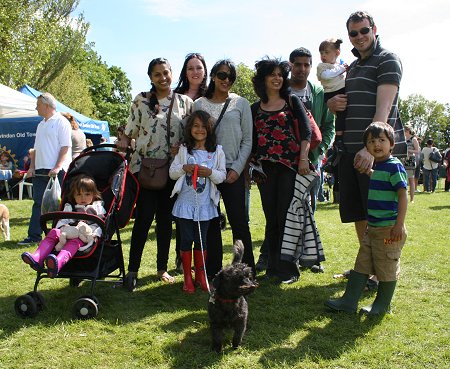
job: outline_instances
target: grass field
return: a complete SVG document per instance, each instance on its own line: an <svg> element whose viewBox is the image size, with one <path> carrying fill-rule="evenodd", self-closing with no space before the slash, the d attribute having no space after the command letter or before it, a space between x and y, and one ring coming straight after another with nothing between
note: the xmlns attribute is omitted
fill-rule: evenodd
<svg viewBox="0 0 450 369"><path fill-rule="evenodd" d="M32 200L5 201L11 212L12 241L0 243L2 265L0 272L0 368L374 368L448 368L450 364L449 344L450 294L449 252L450 194L442 192L442 188L434 194L417 194L415 203L409 206L407 218L408 238L402 256L402 271L393 302L393 313L380 320L326 311L323 303L328 297L341 295L345 287L345 281L333 279L333 274L351 268L357 251L356 239L352 225L340 223L337 204L319 204L316 217L326 256L325 273L319 274L303 271L299 282L288 286L278 286L263 281L250 299L250 328L245 337L241 348L233 351L230 346L231 332L227 336L227 346L221 355L211 352L207 313L207 294L197 291L193 296L181 293L182 276L178 275L175 285L166 285L156 279L155 236L152 228L144 253L138 289L133 294L109 284L98 284L95 293L100 302L100 310L97 319L82 321L72 319L72 304L80 296L89 292L87 283L78 288L70 287L66 279L42 280L38 286L46 300L46 309L30 320L15 316L14 302L17 297L32 290L36 275L20 258L20 254L30 248L15 245L26 236ZM263 242L264 218L256 188L252 191L251 228L255 251ZM126 265L131 232L132 223L121 231ZM224 264L231 261L231 233L228 228L223 234L226 250ZM375 297L373 293L364 293L360 306L367 304ZM174 253L171 249L170 267L174 267Z"/></svg>

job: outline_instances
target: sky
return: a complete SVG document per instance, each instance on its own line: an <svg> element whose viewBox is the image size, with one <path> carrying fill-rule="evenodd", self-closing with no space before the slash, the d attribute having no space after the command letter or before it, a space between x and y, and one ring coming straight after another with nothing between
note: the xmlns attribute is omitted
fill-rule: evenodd
<svg viewBox="0 0 450 369"><path fill-rule="evenodd" d="M400 97L404 99L411 94L421 94L427 99L450 104L450 47L448 41L450 22L450 0L369 0L365 1L331 0L308 1L302 0L130 0L81 0L76 12L82 12L90 27L86 41L95 43L94 49L109 66L119 66L132 82L132 96L151 88L147 73L148 62L157 56L169 59L173 73L173 84L176 84L186 54L199 51L205 58L209 71L215 62L228 57L237 64L241 62L253 69L255 62L265 56L287 59L292 50L303 45L313 53L313 66L309 80L316 81L315 73L317 64L320 60L318 49L320 42L331 37L343 38L344 42L341 46L341 58L348 64L354 59L345 26L346 21L351 13L358 10L366 10L373 16L382 45L399 56L403 65L403 77L400 89Z"/></svg>

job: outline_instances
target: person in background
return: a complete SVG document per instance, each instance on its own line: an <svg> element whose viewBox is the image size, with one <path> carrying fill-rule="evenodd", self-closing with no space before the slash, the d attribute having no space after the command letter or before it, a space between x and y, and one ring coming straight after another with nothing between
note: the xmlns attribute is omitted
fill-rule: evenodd
<svg viewBox="0 0 450 369"><path fill-rule="evenodd" d="M178 94L171 90L172 76L172 71L168 60L164 58L155 58L149 64L147 73L152 85L151 91L142 92L137 95L132 103L127 125L123 134L118 142L118 148L124 150L129 147L132 139L136 139L136 149L133 154L130 163L130 171L138 176L143 158L155 158L164 159L168 157L173 158L178 150L179 145L183 139L184 119L191 113L193 101L187 96ZM130 291L134 290L144 248L152 222L156 215L157 263L157 275L164 283L174 283L176 279L167 272L167 267L172 231L172 210L174 200L170 198L175 182L169 179L165 187L160 190L152 190L141 187L135 210L135 220L132 232L128 270L125 282L126 287ZM173 102L170 124L170 147L168 147L167 136L167 120L172 100Z"/></svg>
<svg viewBox="0 0 450 369"><path fill-rule="evenodd" d="M31 156L31 162L30 167L27 173L27 178L33 178L33 207L28 229L28 235L24 240L19 242L18 245L29 245L35 243L40 242L42 238L42 229L40 225L41 205L43 195L50 177L57 177L61 184L72 158L71 151L72 142L71 137L71 127L69 122L66 118L56 111L56 100L50 93L44 93L37 98L37 104L36 109L38 113L43 119L37 127L34 148L34 155Z"/></svg>
<svg viewBox="0 0 450 369"><path fill-rule="evenodd" d="M424 192L430 193L434 193L436 188L438 173L439 163L434 162L429 159L430 154L434 151L438 151L438 148L433 146L433 141L431 138L427 140L426 145L422 150L423 164L423 174L424 188Z"/></svg>
<svg viewBox="0 0 450 369"><path fill-rule="evenodd" d="M308 155L311 132L310 123L303 105L295 95L289 96L289 84L288 77L290 69L289 63L273 59L263 59L255 64L256 72L252 80L255 92L261 100L252 105L254 126L253 131L253 148L252 163L261 168L267 178L257 182L266 221L265 234L265 241L268 246L268 263L266 276L275 278L282 283L290 284L297 281L300 274L296 264L281 258L281 249L287 213L294 194L296 174L304 175L310 172ZM301 142L295 135L295 123L299 126Z"/></svg>
<svg viewBox="0 0 450 369"><path fill-rule="evenodd" d="M414 202L415 186L415 181L416 161L416 156L420 156L420 149L418 141L412 128L409 124L404 126L405 135L407 146L407 157L402 159L402 162L406 170L408 176L409 190L410 200L412 204Z"/></svg>
<svg viewBox="0 0 450 369"><path fill-rule="evenodd" d="M79 125L71 114L67 112L60 113L69 121L72 129L71 133L72 147L72 160L76 158L86 147L86 137L83 131L79 129Z"/></svg>
<svg viewBox="0 0 450 369"><path fill-rule="evenodd" d="M236 79L236 66L229 60L219 60L213 67L210 74L210 81L205 96L198 99L194 102L194 110L203 110L207 112L216 120L215 131L217 138L217 144L221 145L226 157L227 176L225 181L217 186L221 194L231 228L234 240L238 239L242 240L244 247L243 261L255 272L251 235L245 209L245 177L242 173L250 155L252 147L252 117L249 103L246 99L234 93L229 92ZM213 277L222 267L223 250L219 217L211 219L207 240L208 248L207 271L209 277ZM223 111L221 121L217 120Z"/></svg>
<svg viewBox="0 0 450 369"><path fill-rule="evenodd" d="M447 147L443 154L443 164L445 168L446 177L445 178L445 186L444 188L445 192L449 192L450 190L450 142L449 142Z"/></svg>

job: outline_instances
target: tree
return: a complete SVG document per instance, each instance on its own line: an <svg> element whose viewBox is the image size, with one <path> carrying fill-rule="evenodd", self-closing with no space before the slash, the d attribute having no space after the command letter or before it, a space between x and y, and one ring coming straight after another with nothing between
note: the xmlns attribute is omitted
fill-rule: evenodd
<svg viewBox="0 0 450 369"><path fill-rule="evenodd" d="M252 78L254 74L254 71L241 62L237 66L237 78L234 84L233 83L232 91L241 96L246 98L249 102L251 104L255 102L259 99L254 91L253 87Z"/></svg>
<svg viewBox="0 0 450 369"><path fill-rule="evenodd" d="M86 80L89 87L90 95L95 106L93 114L96 118L108 121L114 134L116 131L117 127L126 123L129 113L132 98L131 93L131 83L124 72L119 67L115 66L109 67L93 49L93 44L86 44L84 48L77 55L73 63L79 69L80 73Z"/></svg>
<svg viewBox="0 0 450 369"><path fill-rule="evenodd" d="M89 24L84 21L83 15L79 15L77 19L73 19L69 16L79 4L79 0L2 0L0 7L0 82L15 88L27 83L38 89L46 89L51 82L58 76L84 43Z"/></svg>
<svg viewBox="0 0 450 369"><path fill-rule="evenodd" d="M401 117L403 122L408 122L415 131L417 135L425 139L432 138L438 147L443 147L449 139L450 121L450 110L449 106L433 101L428 100L421 95L415 94L409 96L404 100L400 100L399 108Z"/></svg>

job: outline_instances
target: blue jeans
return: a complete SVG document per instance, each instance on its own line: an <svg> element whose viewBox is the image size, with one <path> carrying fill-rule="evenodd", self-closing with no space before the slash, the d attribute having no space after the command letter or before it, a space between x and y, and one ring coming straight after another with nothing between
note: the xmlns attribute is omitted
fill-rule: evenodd
<svg viewBox="0 0 450 369"><path fill-rule="evenodd" d="M199 233L198 222L188 219L181 218L177 218L177 226L179 227L181 239L180 240L180 247L181 251L192 251L192 245L194 242L194 250L201 250L201 247ZM200 221L200 228L203 251L207 251L207 246L206 242L207 236L207 232L209 225L209 221Z"/></svg>
<svg viewBox="0 0 450 369"><path fill-rule="evenodd" d="M41 207L42 199L48 182L50 178L48 175L49 169L39 169L35 171L35 175L32 179L33 187L33 201L32 212L29 224L28 232L28 236L31 240L36 241L40 241L42 238L42 233L43 231L40 225ZM61 185L65 176L65 171L61 170L58 175L58 179Z"/></svg>
<svg viewBox="0 0 450 369"><path fill-rule="evenodd" d="M434 192L436 187L438 171L438 168L437 168L430 170L423 168L423 172L424 182L425 191Z"/></svg>

